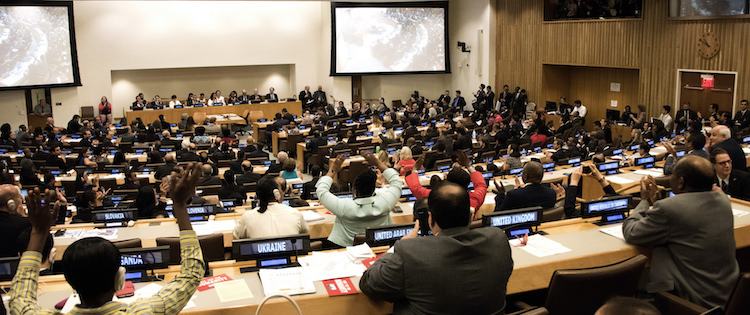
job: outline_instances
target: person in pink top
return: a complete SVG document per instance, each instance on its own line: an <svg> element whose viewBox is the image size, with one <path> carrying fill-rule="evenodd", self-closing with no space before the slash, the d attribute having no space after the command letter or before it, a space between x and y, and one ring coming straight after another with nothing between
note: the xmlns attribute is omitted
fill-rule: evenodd
<svg viewBox="0 0 750 315"><path fill-rule="evenodd" d="M100 104L98 105L100 117L102 124L106 123L107 122L112 122L112 104L108 102L108 100L106 96L102 96Z"/></svg>
<svg viewBox="0 0 750 315"><path fill-rule="evenodd" d="M398 163L400 166L400 176L404 176L407 171L412 171L413 167L416 162L413 158L411 149L406 146L400 150L398 157Z"/></svg>
<svg viewBox="0 0 750 315"><path fill-rule="evenodd" d="M487 185L481 173L477 171L471 166L468 158L463 150L456 151L457 161L461 166L452 168L446 177L446 180L468 189L469 183L473 183L474 187L473 191L469 191L470 202L470 206L477 210L484 202L487 191ZM431 190L422 186L419 180L419 175L416 173L410 173L405 178L406 184L416 199L429 196ZM420 170L424 161L424 155L414 163L413 170Z"/></svg>

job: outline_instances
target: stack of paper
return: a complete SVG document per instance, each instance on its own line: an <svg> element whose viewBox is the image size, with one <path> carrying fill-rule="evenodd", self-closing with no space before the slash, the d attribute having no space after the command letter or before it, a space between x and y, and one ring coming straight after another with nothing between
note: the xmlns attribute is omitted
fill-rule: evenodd
<svg viewBox="0 0 750 315"><path fill-rule="evenodd" d="M305 221L309 222L321 220L324 220L324 217L316 212L317 211L309 210L305 210L307 211L302 211L301 213Z"/></svg>
<svg viewBox="0 0 750 315"><path fill-rule="evenodd" d="M633 173L641 175L662 176L663 176L663 170L659 168L654 168L650 169L635 170Z"/></svg>
<svg viewBox="0 0 750 315"><path fill-rule="evenodd" d="M57 238L78 238L83 233L83 229L67 229L64 234L64 235L54 237Z"/></svg>
<svg viewBox="0 0 750 315"><path fill-rule="evenodd" d="M600 229L600 231L604 233L620 239L625 241L624 236L622 230L622 224L618 224L612 226Z"/></svg>
<svg viewBox="0 0 750 315"><path fill-rule="evenodd" d="M375 255L374 253L367 243L365 243L358 245L354 246L346 247L346 251L350 258L354 261L358 262L362 260L374 257Z"/></svg>
<svg viewBox="0 0 750 315"><path fill-rule="evenodd" d="M333 279L356 276L361 276L366 268L357 260L352 259L349 253L341 251L335 252L314 252L310 255L299 257L299 263L308 271L313 281L320 281L328 279Z"/></svg>
<svg viewBox="0 0 750 315"><path fill-rule="evenodd" d="M733 213L733 215L739 218L740 217L744 216L748 214L750 214L750 212L736 209L732 209Z"/></svg>
<svg viewBox="0 0 750 315"><path fill-rule="evenodd" d="M100 237L109 240L113 240L117 239L118 231L117 229L93 229L86 231L81 237L80 235L81 238L94 237Z"/></svg>
<svg viewBox="0 0 750 315"><path fill-rule="evenodd" d="M212 221L196 222L192 222L194 231L195 230L196 234L200 236L205 235L209 235L214 233L226 231L233 231L236 224L235 220L222 220L220 221Z"/></svg>
<svg viewBox="0 0 750 315"><path fill-rule="evenodd" d="M262 283L265 296L276 294L284 294L291 295L309 293L314 293L316 290L313 282L308 271L302 267L290 267L292 268L272 269L261 269L258 274Z"/></svg>
<svg viewBox="0 0 750 315"><path fill-rule="evenodd" d="M612 175L610 176L606 176L606 179L612 183L619 184L627 184L631 183L636 181L631 179L627 178L617 175Z"/></svg>
<svg viewBox="0 0 750 315"><path fill-rule="evenodd" d="M571 251L570 249L557 242L538 234L536 234L528 237L528 241L526 245L519 248L537 257L543 257L567 252ZM518 246L520 243L520 239L515 239L509 241L512 246Z"/></svg>

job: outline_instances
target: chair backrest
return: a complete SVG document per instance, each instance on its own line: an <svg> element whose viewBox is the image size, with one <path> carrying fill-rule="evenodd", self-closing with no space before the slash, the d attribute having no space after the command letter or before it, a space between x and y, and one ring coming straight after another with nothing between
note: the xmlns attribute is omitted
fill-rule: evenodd
<svg viewBox="0 0 750 315"><path fill-rule="evenodd" d="M250 111L249 113L248 120L252 121L256 121L263 118L263 111Z"/></svg>
<svg viewBox="0 0 750 315"><path fill-rule="evenodd" d="M223 234L219 233L212 234L198 237L199 242L203 253L203 257L205 262L224 260L224 241ZM155 239L157 246L170 245L170 255L169 264L172 265L180 264L180 244L179 237L160 237Z"/></svg>
<svg viewBox="0 0 750 315"><path fill-rule="evenodd" d="M118 190L113 190L112 194L115 195L124 195L129 199L134 199L137 197L138 193L138 189L122 189Z"/></svg>
<svg viewBox="0 0 750 315"><path fill-rule="evenodd" d="M557 207L543 210L542 218L542 222L548 222L553 221L562 220L564 216L564 206L559 206L561 207Z"/></svg>
<svg viewBox="0 0 750 315"><path fill-rule="evenodd" d="M206 113L204 112L196 112L193 114L193 118L196 124L196 125L200 125L203 124L203 123L207 117Z"/></svg>
<svg viewBox="0 0 750 315"><path fill-rule="evenodd" d="M81 106L80 109L81 112L80 115L82 119L90 119L94 118L94 107L92 106Z"/></svg>
<svg viewBox="0 0 750 315"><path fill-rule="evenodd" d="M138 248L142 247L142 242L140 238L135 238L133 239L121 240L111 242L119 249L134 248Z"/></svg>
<svg viewBox="0 0 750 315"><path fill-rule="evenodd" d="M641 254L621 262L606 266L582 269L556 270L552 276L545 306L551 314L592 314L612 296L633 296L636 292L640 277L648 258Z"/></svg>
<svg viewBox="0 0 750 315"><path fill-rule="evenodd" d="M725 315L750 314L750 299L747 297L750 297L750 273L742 273L739 278L738 282L725 308Z"/></svg>
<svg viewBox="0 0 750 315"><path fill-rule="evenodd" d="M484 204L475 210L475 214L474 216L476 220L480 220L484 215L494 212L495 208L495 204Z"/></svg>

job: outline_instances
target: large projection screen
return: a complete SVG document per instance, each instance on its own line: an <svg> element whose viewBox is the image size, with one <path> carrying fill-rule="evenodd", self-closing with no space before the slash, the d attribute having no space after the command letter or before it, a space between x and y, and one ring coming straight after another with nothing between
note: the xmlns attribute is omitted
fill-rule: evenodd
<svg viewBox="0 0 750 315"><path fill-rule="evenodd" d="M0 90L69 86L75 86L80 85L80 81L75 44L72 2L29 2L9 4L0 4L0 54L2 58L0 62Z"/></svg>
<svg viewBox="0 0 750 315"><path fill-rule="evenodd" d="M433 1L429 2L352 3L348 2L332 2L332 34L331 75L403 74L418 73L449 73L448 36L448 1Z"/></svg>

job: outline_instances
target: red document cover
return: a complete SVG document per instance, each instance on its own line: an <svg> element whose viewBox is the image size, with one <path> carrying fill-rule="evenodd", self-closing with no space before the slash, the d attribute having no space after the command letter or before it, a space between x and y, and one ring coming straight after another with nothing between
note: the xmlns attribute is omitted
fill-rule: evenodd
<svg viewBox="0 0 750 315"><path fill-rule="evenodd" d="M327 291L330 296L338 296L343 295L356 294L357 292L350 278L341 278L337 279L323 280L323 284Z"/></svg>
<svg viewBox="0 0 750 315"><path fill-rule="evenodd" d="M368 268L378 259L386 253L382 253L374 257L366 259L362 261L362 265L363 263L367 269Z"/></svg>
<svg viewBox="0 0 750 315"><path fill-rule="evenodd" d="M228 277L225 273L220 275L205 278L201 281L198 288L197 289L202 292L206 290L214 288L214 284L226 281L232 280L232 278Z"/></svg>

